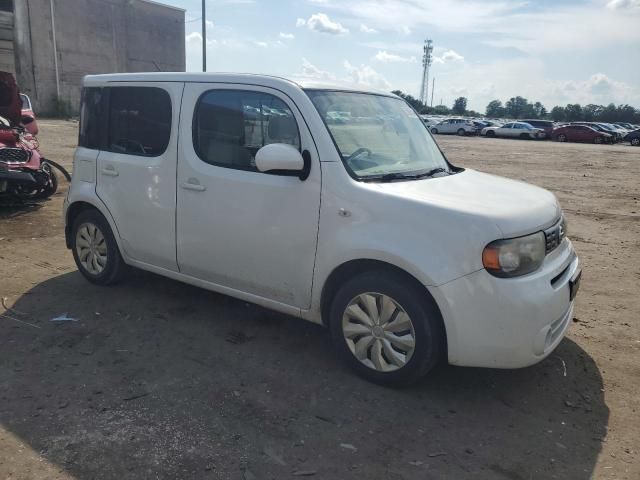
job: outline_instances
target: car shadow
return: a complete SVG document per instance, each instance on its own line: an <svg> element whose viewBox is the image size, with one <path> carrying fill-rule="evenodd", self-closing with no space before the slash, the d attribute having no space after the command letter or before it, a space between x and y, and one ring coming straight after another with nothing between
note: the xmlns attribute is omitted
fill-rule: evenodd
<svg viewBox="0 0 640 480"><path fill-rule="evenodd" d="M42 201L20 201L4 199L0 198L0 219L8 219L18 217L38 210L42 208Z"/></svg>
<svg viewBox="0 0 640 480"><path fill-rule="evenodd" d="M19 298L0 320L0 424L41 456L75 478L290 478L304 474L320 478L443 478L524 479L539 478L590 479L606 434L609 412L604 400L602 378L592 358L576 343L566 338L550 358L531 368L509 371L440 366L418 385L396 390L373 385L354 376L338 362L321 327L145 272L134 272L124 283L111 287L92 286L75 271L43 281ZM50 321L61 315L69 320Z"/></svg>

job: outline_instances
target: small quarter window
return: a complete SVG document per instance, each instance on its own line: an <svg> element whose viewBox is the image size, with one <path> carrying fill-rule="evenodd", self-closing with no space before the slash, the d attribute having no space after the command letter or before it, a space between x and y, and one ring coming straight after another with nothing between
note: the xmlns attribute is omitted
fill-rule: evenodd
<svg viewBox="0 0 640 480"><path fill-rule="evenodd" d="M89 87L82 90L80 114L79 135L79 146L91 149L100 149L101 145L101 134L103 130L102 123L103 114L105 109L105 103L103 97L103 88Z"/></svg>
<svg viewBox="0 0 640 480"><path fill-rule="evenodd" d="M207 163L224 167L252 171L257 171L255 164L255 153L265 145L275 143L289 144L300 150L300 139L298 126L292 112L284 102L275 96L261 92L234 90L212 90L204 93L199 99L195 109L193 124L193 136L194 148L201 159Z"/></svg>
<svg viewBox="0 0 640 480"><path fill-rule="evenodd" d="M107 148L111 152L142 156L158 156L164 153L168 145L170 137L172 115L171 100L168 93L163 89L155 87L109 87L109 118Z"/></svg>

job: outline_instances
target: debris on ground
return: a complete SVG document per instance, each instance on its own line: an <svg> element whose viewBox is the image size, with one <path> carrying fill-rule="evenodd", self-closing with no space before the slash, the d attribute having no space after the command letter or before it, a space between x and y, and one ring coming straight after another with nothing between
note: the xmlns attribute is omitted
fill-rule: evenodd
<svg viewBox="0 0 640 480"><path fill-rule="evenodd" d="M356 452L358 449L354 445L345 443L341 443L340 446L342 448Z"/></svg>
<svg viewBox="0 0 640 480"><path fill-rule="evenodd" d="M79 320L78 319L71 317L68 316L68 313L64 313L49 320L52 322L62 322L69 321L76 322Z"/></svg>

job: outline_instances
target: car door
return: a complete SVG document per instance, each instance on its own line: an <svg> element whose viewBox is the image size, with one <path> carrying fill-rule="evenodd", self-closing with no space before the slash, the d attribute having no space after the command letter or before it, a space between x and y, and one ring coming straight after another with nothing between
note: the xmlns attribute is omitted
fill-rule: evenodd
<svg viewBox="0 0 640 480"><path fill-rule="evenodd" d="M181 272L226 288L250 294L302 309L309 309L318 229L321 179L319 158L310 133L296 105L287 97L276 90L252 85L191 83L186 86L183 99L177 183L177 256ZM302 182L298 177L258 172L255 166L255 154L260 147L270 143L286 143L294 146L311 159L310 176Z"/></svg>
<svg viewBox="0 0 640 480"><path fill-rule="evenodd" d="M142 263L177 271L175 247L175 226L177 139L180 100L184 84L177 82L163 82L152 85L146 84L122 84L103 88L108 107L106 137L97 159L97 179L96 192L114 218L124 251L129 258Z"/></svg>
<svg viewBox="0 0 640 480"><path fill-rule="evenodd" d="M496 136L507 137L511 136L512 128L513 124L512 123L508 123L495 130Z"/></svg>
<svg viewBox="0 0 640 480"><path fill-rule="evenodd" d="M455 127L454 120L448 120L442 123L440 131L442 133L451 133L455 131Z"/></svg>

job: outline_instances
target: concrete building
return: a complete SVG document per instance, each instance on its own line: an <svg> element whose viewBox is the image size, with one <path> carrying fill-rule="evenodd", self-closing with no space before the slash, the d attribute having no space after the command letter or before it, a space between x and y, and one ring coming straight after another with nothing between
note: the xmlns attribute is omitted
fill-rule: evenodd
<svg viewBox="0 0 640 480"><path fill-rule="evenodd" d="M37 113L54 113L61 104L77 112L79 105L81 80L84 75L98 73L156 71L185 71L185 10L148 0L0 0L0 70L15 72L21 91L29 95Z"/></svg>

